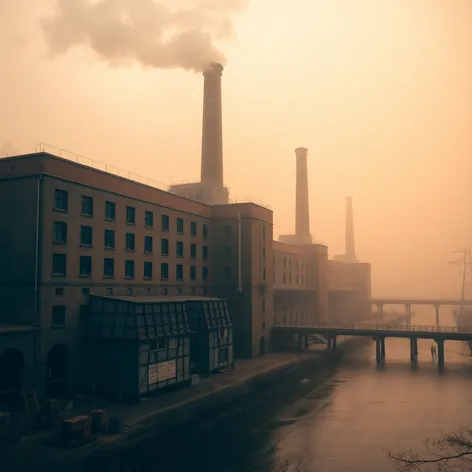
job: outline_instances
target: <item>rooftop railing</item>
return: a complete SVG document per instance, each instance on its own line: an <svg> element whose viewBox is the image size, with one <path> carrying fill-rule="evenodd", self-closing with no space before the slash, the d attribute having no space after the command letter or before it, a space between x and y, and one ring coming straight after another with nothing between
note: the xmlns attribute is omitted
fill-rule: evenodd
<svg viewBox="0 0 472 472"><path fill-rule="evenodd" d="M99 170L143 184L148 185L157 189L165 191L169 191L169 185L163 183L120 168L119 167L104 163L94 159L89 158L78 153L75 153L61 148L44 143L40 143L36 145L36 152L43 152L51 154L91 168Z"/></svg>
<svg viewBox="0 0 472 472"><path fill-rule="evenodd" d="M163 183L120 168L119 167L104 163L94 159L89 158L78 153L76 153L42 142L36 145L35 150L37 152L45 152L67 160L115 175L165 191L169 191L172 185L165 184ZM240 203L253 203L268 209L272 208L267 204L249 197L242 197L244 198L230 199L229 203L233 204ZM192 182L184 182L188 183Z"/></svg>

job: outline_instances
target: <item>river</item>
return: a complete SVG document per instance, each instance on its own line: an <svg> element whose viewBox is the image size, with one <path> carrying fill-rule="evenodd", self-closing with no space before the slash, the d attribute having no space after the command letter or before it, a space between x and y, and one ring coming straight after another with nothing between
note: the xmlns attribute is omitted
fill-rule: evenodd
<svg viewBox="0 0 472 472"><path fill-rule="evenodd" d="M417 367L409 363L409 341L401 339L386 339L386 366L376 368L374 343L353 356L339 368L334 377L301 400L280 412L273 421L274 429L265 459L270 459L265 470L275 470L273 456L293 460L301 458L308 471L344 472L351 471L395 471L391 461L385 457L385 451L393 451L413 449L424 450L423 440L430 436L437 437L443 433L472 426L472 361L467 344L449 341L445 343L445 366L442 372L438 370L436 362L432 361L430 349L432 341L422 340L418 343L419 359ZM413 324L434 324L434 313L432 309L419 312L413 319ZM454 325L451 314L442 314L441 325Z"/></svg>
<svg viewBox="0 0 472 472"><path fill-rule="evenodd" d="M178 472L202 471L207 472L274 472L281 460L302 461L305 472L362 472L395 471L393 464L385 455L385 451L401 451L411 448L420 450L426 438L472 425L472 360L466 343L445 342L445 368L440 372L430 353L431 342L426 340L418 342L419 360L416 366L410 363L408 339L386 339L386 365L377 368L373 342L367 341L364 347L330 367L322 374L313 369L307 377L305 370L262 382L256 394L244 395L222 409L211 401L188 419L186 426L165 426L159 421L164 433L157 434L157 425L152 425L133 441L123 441L118 448L104 449L61 470L96 472L106 470L133 472L167 470ZM434 324L434 309L415 314L413 324ZM452 315L442 314L442 325L453 325Z"/></svg>

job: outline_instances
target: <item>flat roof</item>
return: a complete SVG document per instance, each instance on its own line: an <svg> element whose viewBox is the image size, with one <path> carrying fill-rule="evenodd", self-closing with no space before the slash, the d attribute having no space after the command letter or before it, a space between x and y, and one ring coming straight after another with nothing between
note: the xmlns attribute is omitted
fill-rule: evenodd
<svg viewBox="0 0 472 472"><path fill-rule="evenodd" d="M190 296L181 295L179 296L106 296L90 294L91 297L123 301L135 303L173 303L189 301L226 301L226 299L210 297Z"/></svg>

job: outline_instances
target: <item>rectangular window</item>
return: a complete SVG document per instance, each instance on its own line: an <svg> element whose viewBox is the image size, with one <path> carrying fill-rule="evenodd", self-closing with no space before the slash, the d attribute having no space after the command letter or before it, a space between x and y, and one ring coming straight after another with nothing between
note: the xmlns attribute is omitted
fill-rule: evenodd
<svg viewBox="0 0 472 472"><path fill-rule="evenodd" d="M125 278L134 278L134 261L132 260L125 260Z"/></svg>
<svg viewBox="0 0 472 472"><path fill-rule="evenodd" d="M153 212L151 211L145 211L145 226L148 227L152 228L153 226Z"/></svg>
<svg viewBox="0 0 472 472"><path fill-rule="evenodd" d="M150 236L145 236L144 239L144 252L148 253L152 253L153 251L153 238Z"/></svg>
<svg viewBox="0 0 472 472"><path fill-rule="evenodd" d="M196 270L197 270L196 266L190 266L190 279L192 280L196 280Z"/></svg>
<svg viewBox="0 0 472 472"><path fill-rule="evenodd" d="M169 272L168 267L168 263L161 263L161 280L168 280Z"/></svg>
<svg viewBox="0 0 472 472"><path fill-rule="evenodd" d="M51 326L54 327L64 327L66 323L66 306L53 306L52 309L52 313Z"/></svg>
<svg viewBox="0 0 472 472"><path fill-rule="evenodd" d="M114 259L112 258L104 258L104 272L103 272L105 277L114 277L115 273L114 268Z"/></svg>
<svg viewBox="0 0 472 472"><path fill-rule="evenodd" d="M209 235L209 228L207 224L203 224L203 238L204 240L208 239Z"/></svg>
<svg viewBox="0 0 472 472"><path fill-rule="evenodd" d="M168 239L161 239L161 255L166 256L168 256L169 252L169 243Z"/></svg>
<svg viewBox="0 0 472 472"><path fill-rule="evenodd" d="M203 259L208 259L209 255L209 247L207 246L203 246L202 249L202 255Z"/></svg>
<svg viewBox="0 0 472 472"><path fill-rule="evenodd" d="M232 231L232 227L229 225L224 225L224 233L225 237L231 237Z"/></svg>
<svg viewBox="0 0 472 472"><path fill-rule="evenodd" d="M116 219L116 205L114 202L106 201L105 204L105 219L113 221L117 220Z"/></svg>
<svg viewBox="0 0 472 472"><path fill-rule="evenodd" d="M176 267L176 280L180 281L183 280L183 265L181 264L177 264Z"/></svg>
<svg viewBox="0 0 472 472"><path fill-rule="evenodd" d="M152 279L153 275L153 267L152 262L150 262L146 261L145 263L144 261L144 279Z"/></svg>
<svg viewBox="0 0 472 472"><path fill-rule="evenodd" d="M105 248L110 249L114 249L115 247L115 231L107 229L105 229L104 232L104 244Z"/></svg>
<svg viewBox="0 0 472 472"><path fill-rule="evenodd" d="M136 211L134 207L128 206L126 208L126 223L134 225L136 222Z"/></svg>
<svg viewBox="0 0 472 472"><path fill-rule="evenodd" d="M67 243L67 223L63 222L54 222L53 225L53 242L56 243L60 243L64 244Z"/></svg>
<svg viewBox="0 0 472 472"><path fill-rule="evenodd" d="M80 256L80 258L79 275L83 277L88 277L92 275L92 257L90 256Z"/></svg>
<svg viewBox="0 0 472 472"><path fill-rule="evenodd" d="M90 288L86 287L85 287L83 288L82 289L82 295L86 296L90 295Z"/></svg>
<svg viewBox="0 0 472 472"><path fill-rule="evenodd" d="M190 224L191 234L191 236L197 236L197 223L192 221Z"/></svg>
<svg viewBox="0 0 472 472"><path fill-rule="evenodd" d="M126 247L125 245L126 250L133 251L135 250L135 234L133 233L126 233Z"/></svg>
<svg viewBox="0 0 472 472"><path fill-rule="evenodd" d="M190 244L190 257L194 259L197 257L197 248L196 244Z"/></svg>
<svg viewBox="0 0 472 472"><path fill-rule="evenodd" d="M169 231L170 227L170 219L168 215L162 215L161 220L161 230L164 231Z"/></svg>
<svg viewBox="0 0 472 472"><path fill-rule="evenodd" d="M57 287L55 290L55 295L59 296L63 296L64 294L64 288L62 287Z"/></svg>
<svg viewBox="0 0 472 472"><path fill-rule="evenodd" d="M202 278L204 281L208 280L208 267L204 266L202 268Z"/></svg>
<svg viewBox="0 0 472 472"><path fill-rule="evenodd" d="M54 209L57 210L64 211L68 211L68 192L64 190L56 189L55 188L54 205Z"/></svg>
<svg viewBox="0 0 472 472"><path fill-rule="evenodd" d="M176 244L176 256L179 257L183 257L184 255L184 245L182 241L177 241Z"/></svg>
<svg viewBox="0 0 472 472"><path fill-rule="evenodd" d="M81 214L87 216L93 216L93 198L88 196L82 196L81 205Z"/></svg>
<svg viewBox="0 0 472 472"><path fill-rule="evenodd" d="M65 276L66 274L67 256L64 254L53 254L52 263L52 274L56 276Z"/></svg>
<svg viewBox="0 0 472 472"><path fill-rule="evenodd" d="M80 237L80 244L84 246L92 246L93 235L92 228L93 227L87 226L81 226Z"/></svg>
<svg viewBox="0 0 472 472"><path fill-rule="evenodd" d="M177 218L176 229L177 233L180 234L184 234L184 220L181 218Z"/></svg>

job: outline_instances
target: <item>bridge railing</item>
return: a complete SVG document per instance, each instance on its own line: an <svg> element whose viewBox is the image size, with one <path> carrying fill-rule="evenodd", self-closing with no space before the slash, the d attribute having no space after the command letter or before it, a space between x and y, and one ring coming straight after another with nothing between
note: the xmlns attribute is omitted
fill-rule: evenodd
<svg viewBox="0 0 472 472"><path fill-rule="evenodd" d="M315 328L331 330L350 331L373 331L418 332L422 332L441 333L446 334L450 333L465 334L472 334L472 328L463 327L459 328L455 326L439 326L417 325L386 324L372 323L335 324L323 323L316 324L290 325L274 325L274 327L281 328L285 327L290 328Z"/></svg>

